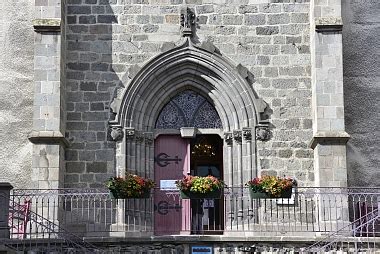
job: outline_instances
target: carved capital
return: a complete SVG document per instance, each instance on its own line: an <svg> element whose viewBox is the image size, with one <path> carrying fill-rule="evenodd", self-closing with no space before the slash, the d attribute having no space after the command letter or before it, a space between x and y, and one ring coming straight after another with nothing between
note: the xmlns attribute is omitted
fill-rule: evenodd
<svg viewBox="0 0 380 254"><path fill-rule="evenodd" d="M231 132L227 132L225 133L224 134L224 139L227 145L230 146L231 146L233 141L233 137Z"/></svg>
<svg viewBox="0 0 380 254"><path fill-rule="evenodd" d="M139 131L135 131L135 138L136 142L143 143L144 141L144 135L143 133Z"/></svg>
<svg viewBox="0 0 380 254"><path fill-rule="evenodd" d="M110 134L111 136L114 141L118 141L122 140L122 139L124 135L122 128L118 126L112 126L110 132Z"/></svg>
<svg viewBox="0 0 380 254"><path fill-rule="evenodd" d="M242 131L238 130L234 130L233 132L233 136L234 140L238 143L241 143L242 141Z"/></svg>
<svg viewBox="0 0 380 254"><path fill-rule="evenodd" d="M144 135L145 139L145 143L148 145L151 145L153 143L154 139L153 133L151 132L145 132Z"/></svg>
<svg viewBox="0 0 380 254"><path fill-rule="evenodd" d="M133 139L135 136L135 129L133 128L125 128L125 134L127 139Z"/></svg>
<svg viewBox="0 0 380 254"><path fill-rule="evenodd" d="M251 128L243 128L242 132L243 136L246 141L251 141L252 139L252 132Z"/></svg>
<svg viewBox="0 0 380 254"><path fill-rule="evenodd" d="M256 139L262 141L266 141L270 139L271 137L271 130L270 132L269 127L265 126L258 126L256 129Z"/></svg>

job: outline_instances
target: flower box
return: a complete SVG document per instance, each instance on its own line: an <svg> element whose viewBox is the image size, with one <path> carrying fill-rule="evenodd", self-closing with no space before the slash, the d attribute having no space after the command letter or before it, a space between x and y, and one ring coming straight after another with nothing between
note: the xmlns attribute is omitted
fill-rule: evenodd
<svg viewBox="0 0 380 254"><path fill-rule="evenodd" d="M220 199L222 194L222 190L219 189L217 190L206 193L199 193L188 191L180 191L180 195L182 199Z"/></svg>
<svg viewBox="0 0 380 254"><path fill-rule="evenodd" d="M114 192L110 191L110 195L112 199L145 199L150 198L150 189L143 191L141 194L137 195L134 196L121 193Z"/></svg>
<svg viewBox="0 0 380 254"><path fill-rule="evenodd" d="M263 175L265 176L254 178L245 184L249 187L251 197L254 198L291 198L292 192L292 188L296 185L296 181L289 177L283 177L283 178L275 176L271 176Z"/></svg>
<svg viewBox="0 0 380 254"><path fill-rule="evenodd" d="M176 181L176 186L179 188L182 199L202 199L206 198L213 199L220 199L223 190L224 184L222 180L220 180L213 176L204 176L206 177L198 176L193 176L189 175L181 179Z"/></svg>
<svg viewBox="0 0 380 254"><path fill-rule="evenodd" d="M116 199L139 198L149 198L151 189L155 186L154 180L144 178L136 175L127 173L125 177L112 177L107 181L106 185L110 191L111 197Z"/></svg>
<svg viewBox="0 0 380 254"><path fill-rule="evenodd" d="M256 192L251 189L250 190L250 195L252 199L263 199L280 198L291 198L292 192L292 188L291 188L283 191L279 196L275 197L269 193L267 192Z"/></svg>

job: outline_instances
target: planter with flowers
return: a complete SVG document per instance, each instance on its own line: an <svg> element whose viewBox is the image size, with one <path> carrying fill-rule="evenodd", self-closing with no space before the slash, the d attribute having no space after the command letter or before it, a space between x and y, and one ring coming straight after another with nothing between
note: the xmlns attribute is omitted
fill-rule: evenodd
<svg viewBox="0 0 380 254"><path fill-rule="evenodd" d="M179 188L181 197L183 199L201 199L205 198L210 199L220 199L222 194L224 185L223 181L218 179L215 177L210 175L205 177L197 176L193 176L187 175L183 179L176 181L176 186Z"/></svg>
<svg viewBox="0 0 380 254"><path fill-rule="evenodd" d="M263 175L265 176L255 178L246 183L249 188L251 197L255 199L264 198L291 198L292 192L292 188L296 185L296 181L289 177L283 177L283 178L275 176L271 176Z"/></svg>
<svg viewBox="0 0 380 254"><path fill-rule="evenodd" d="M116 199L139 198L149 198L151 190L155 185L154 180L144 178L136 175L127 173L125 177L113 177L109 179L106 183L107 188L110 190L111 197Z"/></svg>

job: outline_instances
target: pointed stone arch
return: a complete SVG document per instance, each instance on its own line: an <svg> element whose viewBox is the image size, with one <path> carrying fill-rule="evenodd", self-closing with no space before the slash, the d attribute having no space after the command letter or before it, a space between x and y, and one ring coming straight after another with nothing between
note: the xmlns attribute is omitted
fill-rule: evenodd
<svg viewBox="0 0 380 254"><path fill-rule="evenodd" d="M226 59L219 54L193 45L188 38L184 44L159 55L146 64L136 75L125 89L120 101L115 120L110 125L133 128L137 130L152 131L159 113L164 105L175 95L180 91L191 88L211 100L221 119L224 132L230 132L234 130L258 125L262 120L262 114L266 105L255 93L251 86L247 81L244 72L234 66Z"/></svg>

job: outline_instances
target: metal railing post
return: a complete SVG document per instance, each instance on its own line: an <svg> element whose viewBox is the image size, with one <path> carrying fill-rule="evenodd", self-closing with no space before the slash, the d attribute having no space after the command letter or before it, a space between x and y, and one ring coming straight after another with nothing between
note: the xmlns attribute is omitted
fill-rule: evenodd
<svg viewBox="0 0 380 254"><path fill-rule="evenodd" d="M6 182L6 183L2 182L1 184L0 182L0 208L1 206L0 213L0 239L10 238L10 234L8 222L9 211L9 207L10 191L14 188L11 184Z"/></svg>

